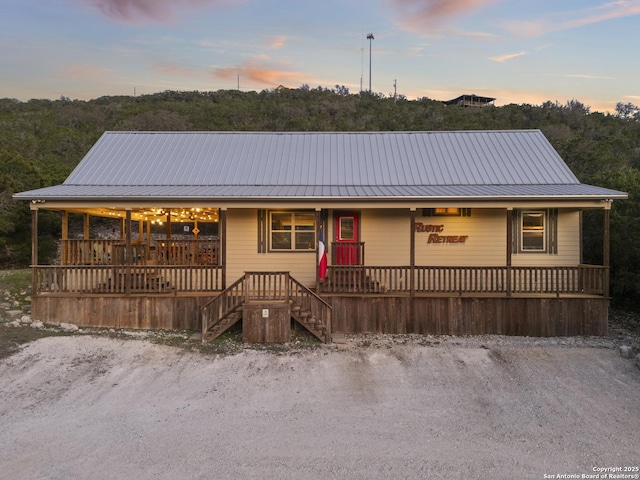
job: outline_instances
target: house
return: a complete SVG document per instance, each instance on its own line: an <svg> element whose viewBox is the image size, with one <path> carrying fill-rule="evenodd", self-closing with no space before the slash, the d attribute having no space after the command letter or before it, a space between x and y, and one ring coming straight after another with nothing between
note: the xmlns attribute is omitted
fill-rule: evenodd
<svg viewBox="0 0 640 480"><path fill-rule="evenodd" d="M580 183L539 130L482 131L316 133L300 132L105 132L63 184L14 195L31 203L33 227L33 317L49 324L72 321L80 325L138 328L202 329L204 339L214 338L241 319L246 341L285 341L293 319L323 341L330 341L332 332L422 333L427 334L606 335L609 300L609 215L612 201L628 197L625 193ZM60 211L62 226L61 253L58 265L40 265L37 256L38 211ZM603 211L603 265L583 265L581 241L581 213L588 208ZM92 228L92 217L118 219L115 238L98 238ZM69 218L83 221L83 238L69 238ZM326 252L327 268L319 268L318 252Z"/></svg>
<svg viewBox="0 0 640 480"><path fill-rule="evenodd" d="M444 101L442 102L446 105L456 105L464 107L484 107L494 105L495 98L478 96L474 94L465 94L450 100Z"/></svg>

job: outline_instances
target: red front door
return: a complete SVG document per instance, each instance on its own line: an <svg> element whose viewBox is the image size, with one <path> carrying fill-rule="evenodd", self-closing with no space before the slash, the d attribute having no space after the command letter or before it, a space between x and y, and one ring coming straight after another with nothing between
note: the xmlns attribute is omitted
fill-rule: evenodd
<svg viewBox="0 0 640 480"><path fill-rule="evenodd" d="M353 213L337 213L335 216L335 244L334 261L335 265L359 265L361 260L359 236L359 214Z"/></svg>

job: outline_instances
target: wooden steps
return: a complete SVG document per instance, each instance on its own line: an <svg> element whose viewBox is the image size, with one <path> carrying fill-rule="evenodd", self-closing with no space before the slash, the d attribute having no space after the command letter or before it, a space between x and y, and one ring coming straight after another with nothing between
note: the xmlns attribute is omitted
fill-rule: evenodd
<svg viewBox="0 0 640 480"><path fill-rule="evenodd" d="M322 320L314 316L311 311L303 308L295 302L291 302L291 317L297 322L304 327L317 338L324 343L330 343L330 336L326 326Z"/></svg>
<svg viewBox="0 0 640 480"><path fill-rule="evenodd" d="M264 327L270 330L266 341L280 342L287 340L291 318L296 321L321 341L325 343L331 343L331 306L305 286L290 276L288 272L248 272L213 299L202 307L202 342L208 342L218 337L247 314L249 339L262 338L263 322L255 315L256 303L262 310L262 315L265 319ZM279 308L271 308L278 315L267 322L269 315L269 305L278 304Z"/></svg>
<svg viewBox="0 0 640 480"><path fill-rule="evenodd" d="M207 331L203 338L203 342L208 342L213 340L221 335L225 332L242 318L242 311L234 311L229 314L219 321L212 326Z"/></svg>

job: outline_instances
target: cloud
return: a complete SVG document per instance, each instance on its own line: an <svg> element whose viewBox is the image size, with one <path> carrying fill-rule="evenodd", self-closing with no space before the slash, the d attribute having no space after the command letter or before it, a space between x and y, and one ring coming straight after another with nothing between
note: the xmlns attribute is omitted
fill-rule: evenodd
<svg viewBox="0 0 640 480"><path fill-rule="evenodd" d="M615 80L615 77L603 76L592 75L582 74L566 74L565 77L572 78L590 79L603 80Z"/></svg>
<svg viewBox="0 0 640 480"><path fill-rule="evenodd" d="M455 29L451 32L459 37L463 37L475 39L485 39L496 38L499 36L493 33L477 31L468 31Z"/></svg>
<svg viewBox="0 0 640 480"><path fill-rule="evenodd" d="M246 61L241 65L234 67L217 68L214 72L215 77L222 80L228 80L235 79L239 74L241 82L247 82L274 88L281 85L286 86L297 87L302 84L310 82L310 77L306 73L276 68L261 64L255 61Z"/></svg>
<svg viewBox="0 0 640 480"><path fill-rule="evenodd" d="M502 55L489 57L490 60L497 62L502 63L517 57L523 56L527 54L527 52L523 51L520 52L508 54L504 54Z"/></svg>
<svg viewBox="0 0 640 480"><path fill-rule="evenodd" d="M406 29L415 33L426 33L424 29L433 30L439 30L444 20L454 17L469 14L474 11L495 3L498 0L388 0L391 2L392 10L398 14L401 27Z"/></svg>
<svg viewBox="0 0 640 480"><path fill-rule="evenodd" d="M208 5L214 4L218 5L232 3L238 3L243 0L75 0L75 2L87 6L94 8L110 19L117 22L137 25L151 23L162 23L167 24L174 23L179 15L185 10L202 8Z"/></svg>
<svg viewBox="0 0 640 480"><path fill-rule="evenodd" d="M503 24L503 28L515 35L524 36L540 36L550 32L572 29L605 21L632 16L640 15L640 0L621 0L604 3L599 6L568 13L553 16L556 18L549 18L536 21L510 21Z"/></svg>
<svg viewBox="0 0 640 480"><path fill-rule="evenodd" d="M274 36L267 39L268 45L269 43L270 48L275 49L279 49L283 47L284 47L287 37L283 35L277 35L279 36Z"/></svg>

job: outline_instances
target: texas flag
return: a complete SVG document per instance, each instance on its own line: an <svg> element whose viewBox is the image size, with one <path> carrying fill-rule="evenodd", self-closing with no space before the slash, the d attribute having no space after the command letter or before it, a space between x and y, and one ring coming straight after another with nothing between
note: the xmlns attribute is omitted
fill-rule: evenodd
<svg viewBox="0 0 640 480"><path fill-rule="evenodd" d="M320 229L318 245L318 275L320 279L324 280L326 276L327 268L327 258L326 249L323 237L323 233L322 229Z"/></svg>

